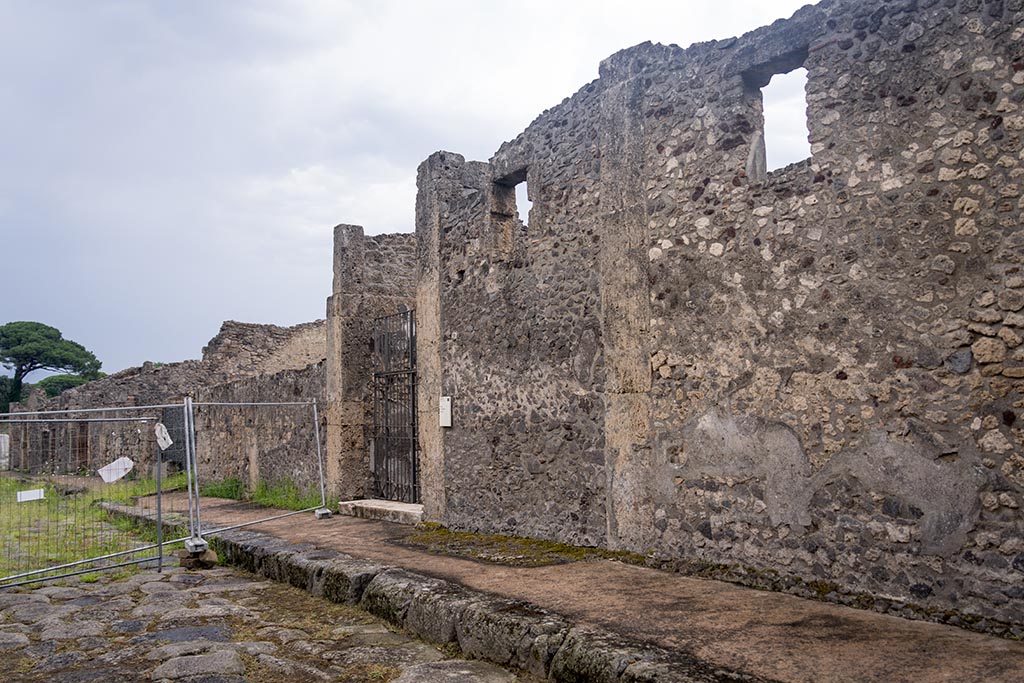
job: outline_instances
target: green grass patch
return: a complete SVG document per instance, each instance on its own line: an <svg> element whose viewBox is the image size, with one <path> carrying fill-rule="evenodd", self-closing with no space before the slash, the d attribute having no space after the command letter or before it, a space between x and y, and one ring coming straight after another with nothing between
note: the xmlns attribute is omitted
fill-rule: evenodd
<svg viewBox="0 0 1024 683"><path fill-rule="evenodd" d="M289 479L273 484L269 484L261 481L253 492L251 498L252 502L269 507L291 510L300 510L319 506L321 502L320 492L307 489L302 489Z"/></svg>
<svg viewBox="0 0 1024 683"><path fill-rule="evenodd" d="M103 500L125 504L133 504L137 498L155 495L157 491L157 483L155 478L143 478L131 480L123 480L107 485L101 490ZM163 493L186 488L188 480L185 471L168 476L160 482L160 489Z"/></svg>
<svg viewBox="0 0 1024 683"><path fill-rule="evenodd" d="M236 500L244 500L246 497L246 488L244 483L238 478L228 478L223 480L201 483L200 486L200 495L202 496Z"/></svg>
<svg viewBox="0 0 1024 683"><path fill-rule="evenodd" d="M288 478L272 484L261 480L251 492L239 478L228 478L223 480L201 483L199 488L201 496L221 498L248 502L267 507L288 510L301 510L321 506L321 497L318 489L301 487ZM336 506L337 500L328 500L328 507Z"/></svg>
<svg viewBox="0 0 1024 683"><path fill-rule="evenodd" d="M62 479L57 483L38 478L2 476L0 480L0 538L5 539L0 549L0 578L134 549L147 543L132 530L120 527L118 521L97 504L102 501L130 502L137 496L156 492L146 481L125 481L99 486L90 480ZM76 571L130 560L133 556L123 556L109 560L79 565L65 571ZM18 492L42 490L43 499L17 502ZM147 550L146 555L156 554Z"/></svg>

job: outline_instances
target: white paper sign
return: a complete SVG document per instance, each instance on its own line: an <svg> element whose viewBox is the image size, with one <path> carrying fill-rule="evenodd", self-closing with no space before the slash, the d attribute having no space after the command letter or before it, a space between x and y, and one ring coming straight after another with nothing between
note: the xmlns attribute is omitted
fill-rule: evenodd
<svg viewBox="0 0 1024 683"><path fill-rule="evenodd" d="M165 426L162 422L155 425L155 433L158 445L163 452L173 444L173 442Z"/></svg>
<svg viewBox="0 0 1024 683"><path fill-rule="evenodd" d="M452 397L448 396L441 396L439 403L439 425L442 427L452 427Z"/></svg>
<svg viewBox="0 0 1024 683"><path fill-rule="evenodd" d="M129 458L125 457L121 457L111 463L99 469L98 473L105 483L111 483L122 478L134 469L134 462Z"/></svg>
<svg viewBox="0 0 1024 683"><path fill-rule="evenodd" d="M25 502L45 499L44 498L44 489L40 488L41 489L36 489L21 491L17 492L17 502Z"/></svg>

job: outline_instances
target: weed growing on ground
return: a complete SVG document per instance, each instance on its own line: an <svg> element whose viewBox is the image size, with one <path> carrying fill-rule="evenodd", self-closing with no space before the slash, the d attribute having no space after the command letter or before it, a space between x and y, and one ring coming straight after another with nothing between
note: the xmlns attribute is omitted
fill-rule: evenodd
<svg viewBox="0 0 1024 683"><path fill-rule="evenodd" d="M290 479L284 479L274 483L260 481L254 489L249 491L244 483L239 478L228 478L200 484L200 496L220 498L249 502L266 507L288 510L302 510L321 506L321 497L319 491L311 488L303 488ZM329 500L327 507L335 507L337 500Z"/></svg>
<svg viewBox="0 0 1024 683"><path fill-rule="evenodd" d="M246 490L245 484L238 478L227 478L222 480L200 483L200 496L237 500L242 500L245 498Z"/></svg>
<svg viewBox="0 0 1024 683"><path fill-rule="evenodd" d="M99 484L92 478L70 478L50 479L34 477L0 476L0 538L5 539L0 554L0 578L82 561L92 558L135 549L144 544L135 526L126 527L121 519L112 516L98 504L104 502L133 503L137 498L152 495L157 490L154 479L124 480L109 484ZM18 502L18 492L42 490L42 499ZM112 560L76 566L72 570L88 569L100 565L127 561L131 556L123 556ZM186 481L183 474L167 478L166 485L183 487ZM85 575L82 580L87 582L97 580L95 575Z"/></svg>

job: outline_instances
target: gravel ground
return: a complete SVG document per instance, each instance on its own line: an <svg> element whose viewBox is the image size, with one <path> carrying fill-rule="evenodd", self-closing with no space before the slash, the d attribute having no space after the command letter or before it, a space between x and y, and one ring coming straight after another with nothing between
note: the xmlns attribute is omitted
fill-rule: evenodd
<svg viewBox="0 0 1024 683"><path fill-rule="evenodd" d="M64 683L150 681L201 683L275 682L304 683L308 681L425 683L450 681L500 683L529 680L485 663L462 661L408 636L390 630L385 623L357 609L313 598L298 589L262 580L237 570L222 567L195 573L170 567L160 574L151 569L119 580L106 578L90 583L73 579L29 590L0 590L0 679L6 682L60 681Z"/></svg>

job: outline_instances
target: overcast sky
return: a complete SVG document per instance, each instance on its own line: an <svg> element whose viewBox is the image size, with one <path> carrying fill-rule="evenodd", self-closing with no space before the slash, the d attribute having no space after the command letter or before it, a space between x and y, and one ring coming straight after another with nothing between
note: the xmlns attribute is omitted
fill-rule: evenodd
<svg viewBox="0 0 1024 683"><path fill-rule="evenodd" d="M647 40L681 45L738 35L791 14L804 3L796 0L557 1L413 0L194 0L0 0L0 256L6 285L0 299L0 321L35 320L52 325L96 353L109 373L150 360L166 362L194 358L225 319L290 325L323 317L330 286L332 225L361 223L369 234L413 230L416 166L440 148L484 161L542 112L597 77L599 61L618 50ZM775 166L807 156L802 81L778 87L782 102L769 119L783 126L784 141L768 149Z"/></svg>

